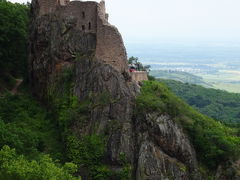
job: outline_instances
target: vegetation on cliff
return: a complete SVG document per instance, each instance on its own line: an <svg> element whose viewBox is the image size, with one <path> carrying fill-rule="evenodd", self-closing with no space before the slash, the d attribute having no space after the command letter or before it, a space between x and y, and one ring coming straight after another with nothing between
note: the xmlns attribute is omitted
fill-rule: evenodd
<svg viewBox="0 0 240 180"><path fill-rule="evenodd" d="M133 57L133 56L128 59L128 64L134 66L132 67L136 68L137 71L145 71L149 72L151 67L150 65L143 65L139 60L137 57Z"/></svg>
<svg viewBox="0 0 240 180"><path fill-rule="evenodd" d="M53 115L49 114L46 109L34 100L28 95L13 95L7 94L0 98L0 146L2 149L0 152L0 179L53 179L51 178L60 179L75 179L71 174L77 170L75 164L71 163L67 163L63 166L58 163L58 158L63 162L63 157L62 151L63 147L60 136L57 124L53 120Z"/></svg>
<svg viewBox="0 0 240 180"><path fill-rule="evenodd" d="M67 163L63 166L55 162L47 155L43 155L39 156L36 160L29 160L25 156L16 154L16 153L15 149L12 149L8 146L3 146L2 150L0 150L0 179L17 179L22 180L43 179L47 179L70 180L75 180L79 179L70 174L72 174L77 171L77 166L72 163Z"/></svg>
<svg viewBox="0 0 240 180"><path fill-rule="evenodd" d="M141 94L137 98L137 112L142 114L146 114L156 112L160 114L165 114L169 115L185 129L191 140L197 153L198 160L206 166L211 169L215 169L221 163L230 159L233 159L239 156L240 152L240 137L237 136L236 130L228 127L210 118L199 113L191 107L185 103L179 98L170 91L164 84L154 81L145 82L141 89Z"/></svg>
<svg viewBox="0 0 240 180"><path fill-rule="evenodd" d="M107 140L107 136L104 134L97 134L96 132L92 132L92 134L88 135L84 133L75 133L72 129L78 127L76 126L82 127L86 126L86 124L90 122L90 114L93 109L99 107L103 107L110 103L113 103L113 100L106 91L100 94L95 94L90 92L86 98L80 101L79 101L77 97L73 95L73 87L75 79L75 70L74 65L65 69L60 73L53 84L49 88L48 95L48 99L54 112L59 129L61 132L62 141L65 143L64 152L64 158L72 162L77 165L78 169L82 172L84 172L83 177L89 177L96 180L102 180L114 178L114 179L123 180L131 179L130 176L131 168L124 158L124 155L122 155L121 163L122 169L117 172L112 171L104 162L104 157L106 152ZM75 60L80 61L80 56Z"/></svg>

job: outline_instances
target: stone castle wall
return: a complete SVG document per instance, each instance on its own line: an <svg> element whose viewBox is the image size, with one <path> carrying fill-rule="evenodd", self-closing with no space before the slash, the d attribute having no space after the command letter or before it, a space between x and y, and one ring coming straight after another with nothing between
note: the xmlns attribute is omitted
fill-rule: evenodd
<svg viewBox="0 0 240 180"><path fill-rule="evenodd" d="M57 0L39 0L38 3L39 7L40 7L39 11L39 15L42 15L54 12L56 10L57 4Z"/></svg>
<svg viewBox="0 0 240 180"><path fill-rule="evenodd" d="M139 82L142 81L148 80L148 75L146 71L134 71L136 72L131 72L132 80Z"/></svg>
<svg viewBox="0 0 240 180"><path fill-rule="evenodd" d="M77 1L73 1L69 3L67 4L69 5L62 7L59 13L63 18L66 17L74 17L77 21L77 28L86 33L97 33L97 7L98 3L94 2L85 2Z"/></svg>
<svg viewBox="0 0 240 180"><path fill-rule="evenodd" d="M105 5L104 0L99 3L91 1L84 2L82 1L73 1L66 3L66 0L36 0L39 5L39 12L38 17L49 13L53 13L57 16L61 16L63 20L67 18L69 19L73 19L76 25L77 29L82 31L84 33L92 33L96 34L96 42L95 59L111 65L116 69L121 72L129 73L128 72L127 55L125 47L123 41L122 37L117 28L108 23L108 14L106 14ZM63 6L60 5L64 4Z"/></svg>
<svg viewBox="0 0 240 180"><path fill-rule="evenodd" d="M122 72L126 72L128 71L127 58L126 49L125 49L121 34L119 32L116 27L113 26L108 23L106 17L108 16L105 11L105 6L104 2L101 2L98 6L98 14L97 25L98 23L97 30L97 41L96 58L103 61L108 64L110 64Z"/></svg>

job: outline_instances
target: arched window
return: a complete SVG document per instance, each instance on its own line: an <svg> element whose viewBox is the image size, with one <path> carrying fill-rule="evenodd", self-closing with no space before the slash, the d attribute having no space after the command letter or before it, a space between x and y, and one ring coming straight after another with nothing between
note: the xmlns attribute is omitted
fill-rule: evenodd
<svg viewBox="0 0 240 180"><path fill-rule="evenodd" d="M85 25L82 25L82 30L85 31Z"/></svg>
<svg viewBox="0 0 240 180"><path fill-rule="evenodd" d="M88 29L91 30L91 23L89 21L88 25Z"/></svg>
<svg viewBox="0 0 240 180"><path fill-rule="evenodd" d="M83 20L85 17L85 12L83 10L82 15Z"/></svg>

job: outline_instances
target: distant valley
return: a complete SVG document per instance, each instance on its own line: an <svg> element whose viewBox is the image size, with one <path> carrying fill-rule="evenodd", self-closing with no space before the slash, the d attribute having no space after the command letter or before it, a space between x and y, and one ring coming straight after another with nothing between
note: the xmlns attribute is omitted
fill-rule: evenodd
<svg viewBox="0 0 240 180"><path fill-rule="evenodd" d="M158 78L171 79L196 84L203 85L204 87L208 87L225 90L231 92L240 93L240 42L203 42L199 41L197 42L179 42L157 43L153 44L149 43L140 43L136 44L132 43L128 43L128 49L129 55L138 57L145 64L150 64L152 70L150 74Z"/></svg>

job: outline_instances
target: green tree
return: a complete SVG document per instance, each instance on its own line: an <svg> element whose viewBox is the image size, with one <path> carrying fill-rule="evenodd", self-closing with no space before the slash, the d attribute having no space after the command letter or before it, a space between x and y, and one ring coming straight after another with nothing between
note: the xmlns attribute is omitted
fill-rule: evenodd
<svg viewBox="0 0 240 180"><path fill-rule="evenodd" d="M18 4L18 3L14 4L5 0L0 0L0 71L1 75L6 72L11 74L15 76L21 76L27 72L27 39L28 27L29 17L28 15L29 9L27 5Z"/></svg>
<svg viewBox="0 0 240 180"><path fill-rule="evenodd" d="M128 60L128 64L134 65L137 70L140 71L145 71L149 72L151 67L150 65L145 65L145 66L141 63L137 57L135 57L131 56Z"/></svg>
<svg viewBox="0 0 240 180"><path fill-rule="evenodd" d="M4 146L0 152L0 179L9 180L15 179L18 180L50 180L54 179L63 180L76 180L81 178L73 177L75 176L71 175L77 171L77 167L75 164L71 163L67 163L63 166L59 166L61 165L55 163L50 157L46 155L42 155L38 160L28 161L24 156L16 154L15 149L12 149L8 146Z"/></svg>

